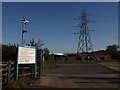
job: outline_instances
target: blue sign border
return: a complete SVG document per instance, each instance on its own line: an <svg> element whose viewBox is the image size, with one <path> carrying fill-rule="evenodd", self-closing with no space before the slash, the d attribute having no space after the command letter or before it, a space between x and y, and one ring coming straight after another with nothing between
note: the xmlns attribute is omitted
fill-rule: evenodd
<svg viewBox="0 0 120 90"><path fill-rule="evenodd" d="M35 50L35 59L34 72L34 78L36 81L37 77L37 55L36 57L37 53L37 47L35 46L23 46L17 45L17 57L16 70L16 79L18 82L18 67L19 69L18 61L19 49L19 47L32 48L36 49Z"/></svg>

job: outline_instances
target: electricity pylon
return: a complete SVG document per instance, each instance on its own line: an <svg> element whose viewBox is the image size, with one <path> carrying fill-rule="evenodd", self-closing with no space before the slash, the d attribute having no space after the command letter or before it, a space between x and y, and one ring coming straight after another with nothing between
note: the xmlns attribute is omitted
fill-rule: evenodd
<svg viewBox="0 0 120 90"><path fill-rule="evenodd" d="M77 59L80 60L84 60L93 59L94 57L94 55L92 55L93 51L92 43L91 42L91 38L89 32L88 23L89 21L87 19L87 14L85 10L82 10L82 11L80 19L80 25L76 27L80 27L79 35L79 39L77 51Z"/></svg>

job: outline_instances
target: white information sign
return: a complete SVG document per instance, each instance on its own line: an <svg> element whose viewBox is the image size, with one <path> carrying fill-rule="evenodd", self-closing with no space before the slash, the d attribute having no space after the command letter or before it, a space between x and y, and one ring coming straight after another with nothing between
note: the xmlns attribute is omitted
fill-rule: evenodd
<svg viewBox="0 0 120 90"><path fill-rule="evenodd" d="M35 59L36 52L35 48L27 47L18 47L18 64L34 64L35 62L35 61L36 57Z"/></svg>

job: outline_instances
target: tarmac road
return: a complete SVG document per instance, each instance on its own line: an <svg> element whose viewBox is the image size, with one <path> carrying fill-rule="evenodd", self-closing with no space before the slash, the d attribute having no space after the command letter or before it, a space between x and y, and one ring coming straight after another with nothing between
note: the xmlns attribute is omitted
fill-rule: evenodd
<svg viewBox="0 0 120 90"><path fill-rule="evenodd" d="M110 68L108 64L108 67L107 64L103 65L104 64L91 63L89 64L58 64L55 68L51 70L45 71L44 72L45 75L40 78L31 85L34 88L79 88L83 89L87 88L90 89L92 88L102 90L111 90L111 89L115 90L119 90L119 86L118 86L120 78L118 77L119 73L118 70ZM118 67L117 62L116 65L114 64L117 68Z"/></svg>
<svg viewBox="0 0 120 90"><path fill-rule="evenodd" d="M53 69L45 72L47 74L45 75L50 74L59 74L70 75L85 74L114 74L118 73L117 70L114 70L101 64L101 65L96 63L92 63L90 64L59 64L56 66L57 67Z"/></svg>

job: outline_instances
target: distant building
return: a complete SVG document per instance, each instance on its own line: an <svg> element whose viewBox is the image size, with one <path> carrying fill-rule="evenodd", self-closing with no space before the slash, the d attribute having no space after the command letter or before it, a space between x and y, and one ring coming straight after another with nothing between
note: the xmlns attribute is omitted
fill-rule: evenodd
<svg viewBox="0 0 120 90"><path fill-rule="evenodd" d="M66 55L65 55L61 53L51 53L50 56L51 56L51 60L60 61L68 60L71 61L77 61L77 57L75 56L78 54L74 53L70 53ZM109 54L106 50L102 50L98 51L95 51L94 54L92 52L87 54L89 55L88 56L92 55L91 54L94 55L96 61L97 60L111 60L111 56ZM88 58L88 60L93 60L93 57L92 59ZM87 60L87 59L86 58L86 60Z"/></svg>
<svg viewBox="0 0 120 90"><path fill-rule="evenodd" d="M76 53L71 53L67 55L65 59L66 60L71 60L69 61L76 60Z"/></svg>
<svg viewBox="0 0 120 90"><path fill-rule="evenodd" d="M60 61L66 60L65 59L65 55L62 53L51 53L51 60Z"/></svg>
<svg viewBox="0 0 120 90"><path fill-rule="evenodd" d="M109 54L106 50L102 50L98 51L95 51L94 54L92 53L87 54L89 55L93 54L96 60L111 60L111 56ZM65 59L66 60L71 60L69 61L73 60L77 60L76 55L78 54L74 53L71 53L67 55ZM91 60L91 59L87 59L90 60ZM94 59L92 59L92 60L93 60Z"/></svg>
<svg viewBox="0 0 120 90"><path fill-rule="evenodd" d="M102 50L94 52L96 54L94 54L96 59L99 60L111 60L111 56L109 54L106 50Z"/></svg>

